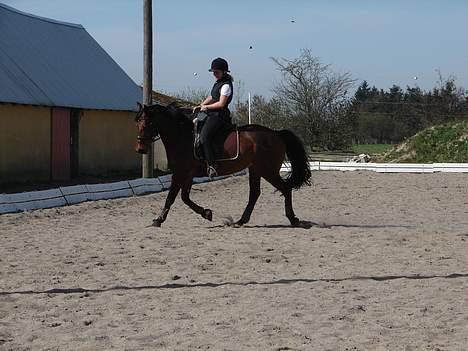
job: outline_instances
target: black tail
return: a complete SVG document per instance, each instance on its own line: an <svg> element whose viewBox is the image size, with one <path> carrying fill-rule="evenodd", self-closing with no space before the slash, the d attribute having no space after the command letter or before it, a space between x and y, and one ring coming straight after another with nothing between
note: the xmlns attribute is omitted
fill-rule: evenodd
<svg viewBox="0 0 468 351"><path fill-rule="evenodd" d="M282 130L278 132L280 137L286 145L286 154L291 164L291 172L286 180L289 185L294 189L298 189L304 185L310 185L311 173L307 156L303 145L300 139L292 132L288 130Z"/></svg>

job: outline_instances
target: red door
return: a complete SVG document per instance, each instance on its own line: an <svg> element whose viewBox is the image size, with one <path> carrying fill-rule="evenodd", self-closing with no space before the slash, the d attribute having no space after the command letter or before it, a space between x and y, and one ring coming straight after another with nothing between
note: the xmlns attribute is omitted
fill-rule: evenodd
<svg viewBox="0 0 468 351"><path fill-rule="evenodd" d="M70 179L70 172L71 168L70 157L70 113L71 111L67 109L57 108L52 108L52 149L51 156L52 180L57 181L65 181Z"/></svg>

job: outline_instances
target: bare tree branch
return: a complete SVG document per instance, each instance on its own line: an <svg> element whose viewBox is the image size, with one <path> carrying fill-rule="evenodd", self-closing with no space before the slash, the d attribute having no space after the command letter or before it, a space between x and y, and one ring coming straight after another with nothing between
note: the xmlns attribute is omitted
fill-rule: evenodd
<svg viewBox="0 0 468 351"><path fill-rule="evenodd" d="M302 126L304 140L311 145L319 144L324 140L331 140L330 133L333 128L331 124L339 125L341 119L346 119L349 112L350 99L347 94L356 82L349 72L337 73L332 70L330 65L322 64L318 58L313 56L311 50L303 49L299 57L291 60L283 58L272 58L282 76L282 80L273 88L277 100L281 102L297 121L295 124ZM324 133L328 133L327 137L320 135Z"/></svg>

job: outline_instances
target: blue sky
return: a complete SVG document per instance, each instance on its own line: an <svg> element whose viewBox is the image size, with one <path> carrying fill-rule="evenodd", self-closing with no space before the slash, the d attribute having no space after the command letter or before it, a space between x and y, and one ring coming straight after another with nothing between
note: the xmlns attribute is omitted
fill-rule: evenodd
<svg viewBox="0 0 468 351"><path fill-rule="evenodd" d="M155 70L154 83L157 90L175 92L186 88L210 88L214 80L207 70L212 59L220 55L229 60L235 80L244 82L244 93L249 91L270 96L272 86L280 78L270 57L295 58L302 48L308 48L325 63L329 63L337 72L349 71L358 82L366 79L370 84L385 89L394 84L415 86L414 76L418 77L417 84L424 89L431 89L437 82L436 69L440 69L445 76L456 75L458 84L468 88L468 0L354 0L240 0L234 1L186 0L154 1L155 41ZM26 12L65 21L82 24L138 84L142 82L142 0L0 0L1 2Z"/></svg>

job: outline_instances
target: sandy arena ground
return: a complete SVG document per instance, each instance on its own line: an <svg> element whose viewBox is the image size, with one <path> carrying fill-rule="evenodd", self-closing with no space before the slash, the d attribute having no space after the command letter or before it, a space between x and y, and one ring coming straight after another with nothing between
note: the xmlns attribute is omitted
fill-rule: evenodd
<svg viewBox="0 0 468 351"><path fill-rule="evenodd" d="M192 196L195 201L214 210L215 219L211 224L190 211L179 198L162 229L146 227L161 207L167 193L134 198L94 202L63 208L0 216L0 350L334 350L468 350L468 174L395 174L314 172L314 185L294 193L295 211L301 219L326 222L330 228L293 229L287 226L282 198L265 182L250 224L240 229L222 226L225 216L239 218L246 204L248 192L247 177L241 177L195 186Z"/></svg>

